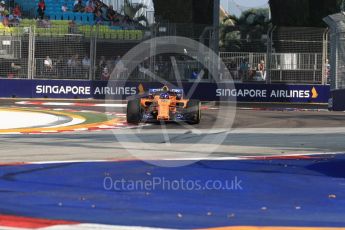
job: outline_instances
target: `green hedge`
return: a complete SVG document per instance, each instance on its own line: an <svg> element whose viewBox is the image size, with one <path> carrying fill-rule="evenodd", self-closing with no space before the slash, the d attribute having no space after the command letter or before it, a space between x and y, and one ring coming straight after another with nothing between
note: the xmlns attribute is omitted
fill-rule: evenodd
<svg viewBox="0 0 345 230"><path fill-rule="evenodd" d="M69 21L63 20L52 20L50 21L52 28L40 28L36 27L36 20L23 19L20 24L20 27L4 27L0 22L0 35L9 35L7 36L19 35L23 33L23 27L35 27L35 31L38 36L47 36L51 37L64 35L69 33ZM98 31L98 38L102 39L123 40L136 40L134 41L142 40L144 31L138 30L114 30L107 26L103 25L98 26L98 29L89 25L83 25L77 27L77 33L84 35L86 37L90 37Z"/></svg>

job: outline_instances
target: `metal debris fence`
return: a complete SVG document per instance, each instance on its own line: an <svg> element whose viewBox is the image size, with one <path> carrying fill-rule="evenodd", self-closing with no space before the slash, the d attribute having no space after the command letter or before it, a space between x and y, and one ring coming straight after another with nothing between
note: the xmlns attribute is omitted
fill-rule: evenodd
<svg viewBox="0 0 345 230"><path fill-rule="evenodd" d="M21 27L0 28L0 77L5 78L50 79L106 80L121 56L134 46L145 39L145 31L133 29L125 30L98 25L94 26L85 26L71 25L66 22L52 21L50 25L44 28L33 25L31 21L23 22ZM326 84L328 75L328 30L316 28L273 28L265 39L266 52L231 52L221 52L220 56L229 70L232 79L239 82L252 81L271 83L297 83ZM147 74L147 69L168 80L173 78L174 70L168 58L163 62L158 60L150 61L146 69L143 63L138 63L138 67L130 75L132 80L141 80L148 81L153 80ZM180 61L176 62L183 81L192 81L196 73L205 68L195 61ZM122 79L128 74L124 71L117 78ZM202 80L213 80L210 76ZM226 79L221 76L221 80L227 81L231 79Z"/></svg>

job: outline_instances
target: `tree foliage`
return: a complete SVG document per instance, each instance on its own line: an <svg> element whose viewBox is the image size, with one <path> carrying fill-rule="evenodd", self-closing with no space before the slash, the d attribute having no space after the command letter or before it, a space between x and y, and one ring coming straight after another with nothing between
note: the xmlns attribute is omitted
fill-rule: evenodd
<svg viewBox="0 0 345 230"><path fill-rule="evenodd" d="M263 35L267 33L270 24L269 15L269 9L250 9L242 13L240 17L238 17L231 15L224 19L221 24L220 35L220 39L221 47L230 50L235 50L240 51L242 46L246 43L249 43L253 41L261 41Z"/></svg>
<svg viewBox="0 0 345 230"><path fill-rule="evenodd" d="M124 14L128 17L133 21L138 22L138 23L144 21L148 26L148 22L147 19L144 14L138 15L137 15L140 10L146 8L147 8L147 6L143 4L139 3L132 3L128 0L124 0L124 4L123 8Z"/></svg>

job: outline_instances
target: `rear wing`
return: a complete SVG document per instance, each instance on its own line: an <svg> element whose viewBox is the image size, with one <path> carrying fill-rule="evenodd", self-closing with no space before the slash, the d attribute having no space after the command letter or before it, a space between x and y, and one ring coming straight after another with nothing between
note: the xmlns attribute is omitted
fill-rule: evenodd
<svg viewBox="0 0 345 230"><path fill-rule="evenodd" d="M182 98L184 94L184 90L182 89L170 89L169 92L171 93L175 93L177 96ZM163 92L162 88L158 88L160 89L149 89L149 95L153 95L158 93Z"/></svg>

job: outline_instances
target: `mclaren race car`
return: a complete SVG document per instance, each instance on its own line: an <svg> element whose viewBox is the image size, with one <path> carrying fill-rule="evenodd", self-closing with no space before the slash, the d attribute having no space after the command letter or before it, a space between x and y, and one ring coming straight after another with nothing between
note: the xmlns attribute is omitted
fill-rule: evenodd
<svg viewBox="0 0 345 230"><path fill-rule="evenodd" d="M166 122L170 121L175 122L185 122L191 124L199 124L201 117L200 104L200 100L184 99L184 93L182 89L170 89L165 85L162 89L150 89L147 95L140 98L139 99L129 100L127 104L127 122L137 124L141 122L159 122L164 121Z"/></svg>

